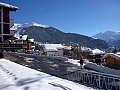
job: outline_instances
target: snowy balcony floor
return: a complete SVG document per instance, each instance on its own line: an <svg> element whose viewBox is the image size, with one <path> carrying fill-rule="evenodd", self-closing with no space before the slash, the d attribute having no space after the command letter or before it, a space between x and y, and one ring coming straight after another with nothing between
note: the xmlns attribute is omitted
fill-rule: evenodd
<svg viewBox="0 0 120 90"><path fill-rule="evenodd" d="M92 88L84 86L85 85L82 85L66 80L53 76L50 75L45 73L34 70L20 65L12 62L8 60L4 59L0 59L0 90L93 90Z"/></svg>

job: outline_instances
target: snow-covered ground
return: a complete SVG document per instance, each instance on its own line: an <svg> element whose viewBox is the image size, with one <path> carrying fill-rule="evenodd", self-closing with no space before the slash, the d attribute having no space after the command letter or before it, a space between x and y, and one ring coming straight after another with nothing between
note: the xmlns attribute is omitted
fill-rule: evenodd
<svg viewBox="0 0 120 90"><path fill-rule="evenodd" d="M68 62L76 65L80 66L80 65L79 61L81 60L69 59L68 58ZM83 68L85 64L86 65L88 62L89 64L88 60L84 59Z"/></svg>
<svg viewBox="0 0 120 90"><path fill-rule="evenodd" d="M20 65L5 59L0 59L0 90L93 90L93 88L87 87L83 85L78 84L71 81L66 80L53 76L50 75L45 73L34 70Z"/></svg>
<svg viewBox="0 0 120 90"><path fill-rule="evenodd" d="M90 62L86 59L84 59L84 62L83 67L87 68L88 69L89 69L103 73L111 74L116 75L120 75L120 70L117 70L113 69L100 65L98 65L94 63ZM73 64L77 64L76 65L80 66L79 62L78 64L79 60L69 59L68 58L68 62L69 62Z"/></svg>

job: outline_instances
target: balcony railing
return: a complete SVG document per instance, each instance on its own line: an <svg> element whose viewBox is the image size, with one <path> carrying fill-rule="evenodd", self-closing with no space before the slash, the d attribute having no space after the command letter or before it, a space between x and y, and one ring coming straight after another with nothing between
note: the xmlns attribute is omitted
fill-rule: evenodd
<svg viewBox="0 0 120 90"><path fill-rule="evenodd" d="M0 49L24 49L23 44L12 44L0 43Z"/></svg>
<svg viewBox="0 0 120 90"><path fill-rule="evenodd" d="M73 68L68 68L67 71L68 80L75 81L73 82L81 83L89 85L93 87L95 87L99 89L112 90L120 90L120 76L108 74L97 72L88 70Z"/></svg>
<svg viewBox="0 0 120 90"><path fill-rule="evenodd" d="M10 22L9 23L3 22L3 24L9 24L10 29L14 24L14 19L10 19ZM1 21L0 23L2 23Z"/></svg>

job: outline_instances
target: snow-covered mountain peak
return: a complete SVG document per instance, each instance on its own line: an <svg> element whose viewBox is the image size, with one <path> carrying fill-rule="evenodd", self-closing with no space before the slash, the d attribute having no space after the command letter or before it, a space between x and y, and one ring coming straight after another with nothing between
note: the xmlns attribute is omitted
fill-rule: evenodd
<svg viewBox="0 0 120 90"><path fill-rule="evenodd" d="M15 23L14 26L11 27L10 30L19 30L17 29L22 28L32 26L36 26L46 28L50 27L49 26L41 24L35 23L37 22L34 22L30 23L25 23L23 24Z"/></svg>
<svg viewBox="0 0 120 90"><path fill-rule="evenodd" d="M92 36L92 37L100 39L107 41L112 40L120 40L120 32L108 31L107 31L103 33L99 33Z"/></svg>
<svg viewBox="0 0 120 90"><path fill-rule="evenodd" d="M35 26L41 27L48 28L49 26L41 24L35 23L37 22L32 22L32 24L30 25Z"/></svg>

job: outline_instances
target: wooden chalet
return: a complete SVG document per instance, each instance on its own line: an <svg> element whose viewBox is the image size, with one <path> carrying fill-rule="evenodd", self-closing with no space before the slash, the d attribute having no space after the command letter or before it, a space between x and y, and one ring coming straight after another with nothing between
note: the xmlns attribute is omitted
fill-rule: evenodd
<svg viewBox="0 0 120 90"><path fill-rule="evenodd" d="M18 38L13 41L17 44L21 44L22 46L22 48L17 51L22 52L28 52L26 51L30 50L30 46L28 38L28 35L19 35L21 36L17 37Z"/></svg>
<svg viewBox="0 0 120 90"><path fill-rule="evenodd" d="M98 64L102 62L102 58L104 55L106 53L98 49L94 49L94 50L89 49L87 50L83 50L81 51L81 55L86 59L87 59L92 62L97 63L98 63Z"/></svg>
<svg viewBox="0 0 120 90"><path fill-rule="evenodd" d="M40 50L42 50L44 55L51 56L63 56L63 52L64 46L61 44L44 44L42 45L41 45L43 49Z"/></svg>
<svg viewBox="0 0 120 90"><path fill-rule="evenodd" d="M113 53L107 53L109 54L105 54L103 57L104 62L105 60L106 66L111 68L118 69L120 70L120 55Z"/></svg>

